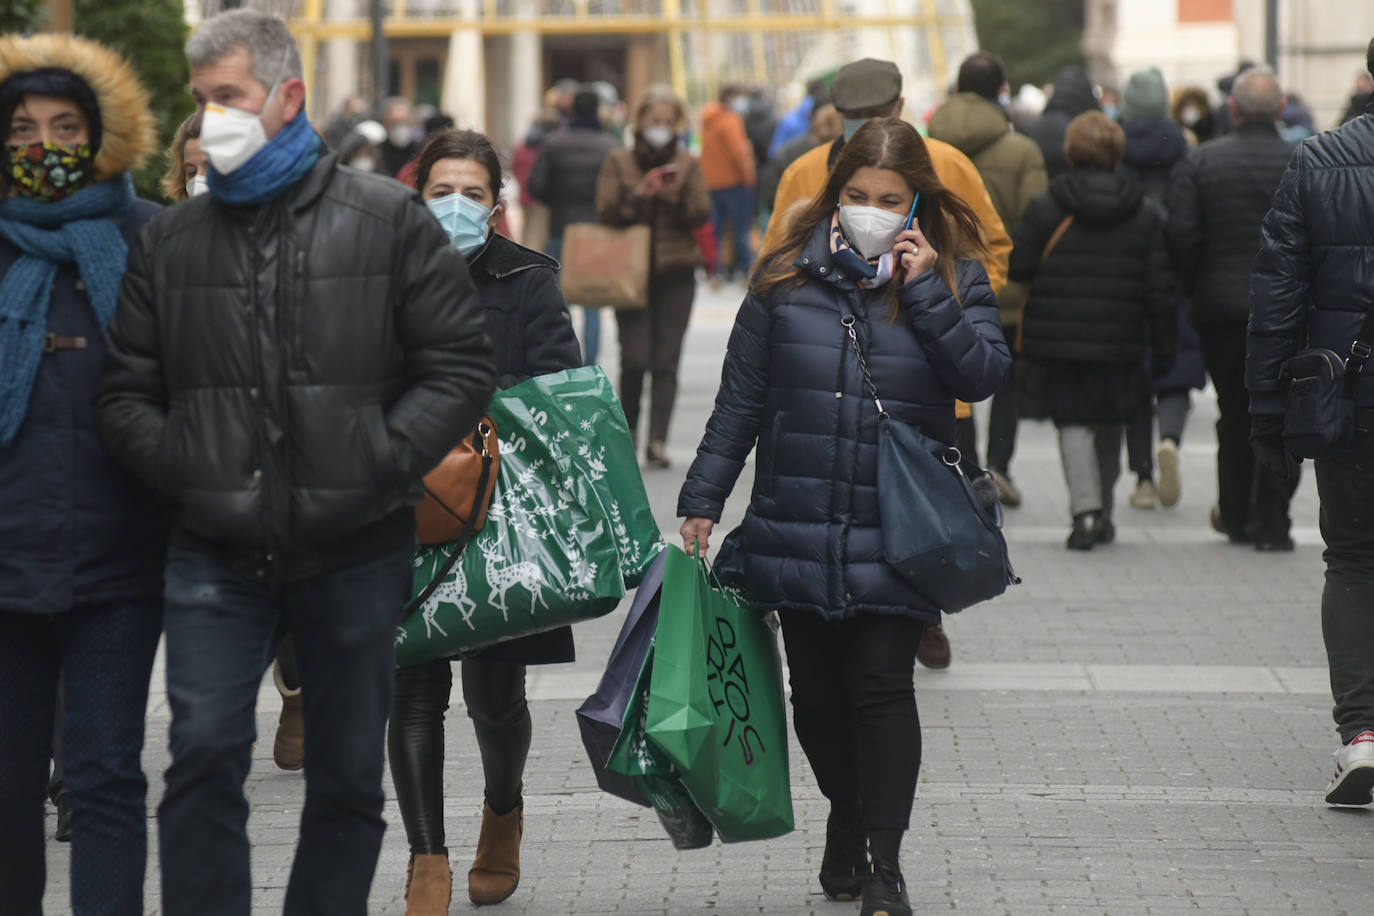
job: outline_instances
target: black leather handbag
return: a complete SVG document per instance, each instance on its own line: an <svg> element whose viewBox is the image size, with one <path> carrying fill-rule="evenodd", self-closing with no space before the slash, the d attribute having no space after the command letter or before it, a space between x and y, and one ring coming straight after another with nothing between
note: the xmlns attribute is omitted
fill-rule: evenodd
<svg viewBox="0 0 1374 916"><path fill-rule="evenodd" d="M842 318L879 414L877 486L886 561L922 594L945 612L956 612L1004 593L1009 585L1021 582L1013 570L1002 530L1001 506L995 499L981 500L969 475L964 471L960 450L927 436L914 427L891 418L882 407L855 332L853 315ZM986 477L986 472L975 468L973 473Z"/></svg>
<svg viewBox="0 0 1374 916"><path fill-rule="evenodd" d="M1296 353L1283 364L1280 373L1286 384L1283 435L1285 447L1294 455L1305 458L1323 458L1352 447L1354 442L1356 401L1359 378L1371 354L1371 338L1374 334L1374 309L1366 311L1365 318L1357 337L1352 343L1349 356L1344 358L1334 351L1322 348L1309 348Z"/></svg>

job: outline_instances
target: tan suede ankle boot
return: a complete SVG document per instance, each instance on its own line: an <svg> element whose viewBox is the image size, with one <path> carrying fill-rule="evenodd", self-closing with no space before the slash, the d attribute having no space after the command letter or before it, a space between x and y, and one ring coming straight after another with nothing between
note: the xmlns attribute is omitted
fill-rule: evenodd
<svg viewBox="0 0 1374 916"><path fill-rule="evenodd" d="M488 804L484 804L482 825L475 858L468 877L470 899L477 906L501 903L513 894L518 885L520 877L519 851L523 830L523 805L518 805L505 815L497 815Z"/></svg>
<svg viewBox="0 0 1374 916"><path fill-rule="evenodd" d="M407 905L404 916L447 916L452 890L452 876L447 854L427 855L412 855L409 862L405 897Z"/></svg>
<svg viewBox="0 0 1374 916"><path fill-rule="evenodd" d="M304 762L304 745L301 688L290 690L286 687L278 665L274 665L273 674L274 682L282 698L282 706L273 749L273 758L279 768L292 771L302 769Z"/></svg>

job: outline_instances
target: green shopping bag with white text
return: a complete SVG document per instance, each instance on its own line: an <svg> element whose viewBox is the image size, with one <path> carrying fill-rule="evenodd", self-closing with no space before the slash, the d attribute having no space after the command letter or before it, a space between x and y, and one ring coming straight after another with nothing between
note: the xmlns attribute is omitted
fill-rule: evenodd
<svg viewBox="0 0 1374 916"><path fill-rule="evenodd" d="M705 560L691 558L676 547L669 546L661 597L645 726L647 739L673 763L690 795L726 843L777 837L793 829L786 709L776 637L767 623L719 585Z"/></svg>

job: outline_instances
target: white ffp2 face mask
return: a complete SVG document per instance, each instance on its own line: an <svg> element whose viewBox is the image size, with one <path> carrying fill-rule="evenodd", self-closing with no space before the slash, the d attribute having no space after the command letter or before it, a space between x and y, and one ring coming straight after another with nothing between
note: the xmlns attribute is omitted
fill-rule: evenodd
<svg viewBox="0 0 1374 916"><path fill-rule="evenodd" d="M209 191L208 180L204 174L198 174L189 180L186 184L186 190L188 197L194 197Z"/></svg>
<svg viewBox="0 0 1374 916"><path fill-rule="evenodd" d="M845 235L857 251L867 260L874 260L892 249L899 234L904 230L908 217L903 214L872 206L842 205L839 209L838 218Z"/></svg>
<svg viewBox="0 0 1374 916"><path fill-rule="evenodd" d="M674 141L676 137L675 133L671 128L658 126L644 128L641 132L646 142L657 151L665 148Z"/></svg>
<svg viewBox="0 0 1374 916"><path fill-rule="evenodd" d="M278 78L272 85L260 111L255 113L207 102L204 109L200 140L201 149L206 154L215 170L222 175L229 175L269 142L260 116L271 104L281 84L289 57L289 52L283 59Z"/></svg>

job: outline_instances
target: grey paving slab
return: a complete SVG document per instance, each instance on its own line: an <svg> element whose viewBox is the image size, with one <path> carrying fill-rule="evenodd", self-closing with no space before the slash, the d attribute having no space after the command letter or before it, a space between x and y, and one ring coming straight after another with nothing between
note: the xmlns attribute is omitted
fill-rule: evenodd
<svg viewBox="0 0 1374 916"><path fill-rule="evenodd" d="M1067 500L1052 429L1024 423L1013 471L1027 504L1007 514L1008 539L1024 584L996 602L947 620L956 662L948 673L918 672L917 687L923 730L923 767L903 861L917 913L1104 916L1144 914L1369 914L1374 907L1374 811L1332 810L1320 802L1334 747L1318 602L1322 579L1314 488L1305 480L1295 504L1297 551L1275 557L1227 544L1208 529L1207 510L1215 498L1214 398L1199 393L1182 452L1184 500L1173 510L1138 511L1125 506L1129 480L1117 490L1119 543L1084 555L1066 552ZM535 736L526 774L526 827L521 888L499 911L518 914L844 914L859 908L825 901L815 880L824 843L825 804L793 740L792 775L798 830L775 841L675 852L652 813L598 792L579 740L572 711L598 675L619 627L619 613L577 627L578 662L535 672L530 680ZM644 473L657 518L668 536L676 532L675 494L711 404L738 291L713 292L703 285L683 364L681 400L669 449L674 468ZM276 770L269 757L277 699L268 685L258 708L260 739L247 789L252 808L254 914L280 913L302 800L302 776ZM451 913L471 912L462 879L473 854L481 806L480 761L460 704L448 716L445 820L458 886ZM406 849L394 803L387 802L387 831L368 910L402 915ZM155 680L145 761L154 813L167 760L165 697ZM67 846L50 843L47 913L66 913ZM147 889L147 913L160 913L155 836ZM727 510L723 531L739 520L745 499L736 497ZM747 494L751 466L736 491Z"/></svg>

